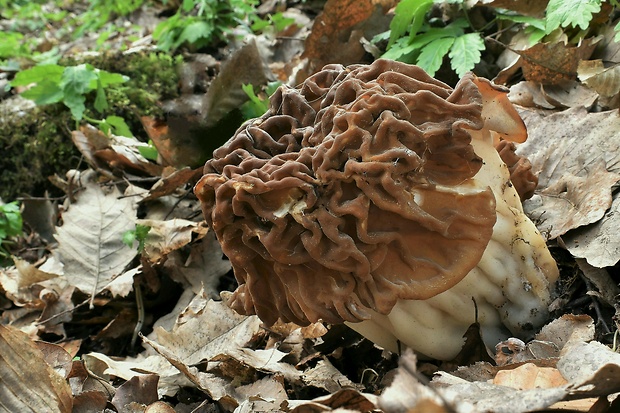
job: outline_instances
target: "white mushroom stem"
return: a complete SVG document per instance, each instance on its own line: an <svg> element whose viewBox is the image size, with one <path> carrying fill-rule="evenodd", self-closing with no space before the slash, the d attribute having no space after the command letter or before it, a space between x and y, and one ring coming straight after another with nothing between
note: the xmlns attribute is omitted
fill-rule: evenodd
<svg viewBox="0 0 620 413"><path fill-rule="evenodd" d="M551 287L558 277L558 270L545 244L545 240L523 211L519 197L511 183L509 171L492 145L492 138L487 129L472 132L472 144L476 152L484 161L484 165L474 178L482 188L489 186L495 195L497 216L491 239L478 265L470 271L466 277L452 288L427 300L399 300L388 315L374 313L371 319L360 323L347 323L350 327L381 346L392 351L408 346L429 357L447 360L456 356L464 344L464 335L469 326L477 320L480 324L484 341L488 347L494 348L497 343L513 335L526 339L547 320ZM478 310L478 319L476 320L475 304Z"/></svg>

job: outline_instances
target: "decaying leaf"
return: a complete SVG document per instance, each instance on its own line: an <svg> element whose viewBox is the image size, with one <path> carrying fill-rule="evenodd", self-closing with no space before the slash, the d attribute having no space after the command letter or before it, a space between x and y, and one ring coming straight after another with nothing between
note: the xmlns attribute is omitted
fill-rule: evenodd
<svg viewBox="0 0 620 413"><path fill-rule="evenodd" d="M207 228L199 223L187 220L177 218L168 220L142 219L136 220L136 224L150 227L145 243L145 255L150 262L156 263L171 252L183 247L192 241L193 234L199 234L202 236L207 233Z"/></svg>
<svg viewBox="0 0 620 413"><path fill-rule="evenodd" d="M74 286L92 297L104 290L109 283L122 272L138 252L123 243L122 238L124 232L134 229L137 206L135 200L129 197L124 198L115 186L104 188L86 177L84 188L77 196L77 201L62 215L64 223L61 227L57 227L56 239L64 267L64 277Z"/></svg>
<svg viewBox="0 0 620 413"><path fill-rule="evenodd" d="M43 353L27 335L14 328L0 325L0 388L0 410L7 412L55 412L68 413L72 411L73 400L69 384L45 360Z"/></svg>
<svg viewBox="0 0 620 413"><path fill-rule="evenodd" d="M611 97L620 93L620 64L615 64L610 67L605 67L602 60L592 60L590 61L580 61L578 67L578 76L580 81L581 81L601 95L607 97Z"/></svg>
<svg viewBox="0 0 620 413"><path fill-rule="evenodd" d="M161 166L150 162L140 154L139 148L143 148L148 147L148 145L135 139L115 135L107 136L102 132L91 125L86 125L77 130L72 132L72 140L88 162L93 168L107 176L112 177L114 172L120 170L132 173L146 174L153 176L157 176L161 174L162 170Z"/></svg>
<svg viewBox="0 0 620 413"><path fill-rule="evenodd" d="M520 390L542 388L544 389L558 387L567 384L567 380L562 376L558 369L551 367L540 367L532 363L526 363L516 368L509 370L502 370L497 373L493 380L493 384L510 387L514 389Z"/></svg>
<svg viewBox="0 0 620 413"><path fill-rule="evenodd" d="M610 207L612 199L612 188L620 178L620 117L616 111L589 113L581 106L561 112L547 115L527 110L521 112L530 133L528 141L519 147L519 153L529 159L539 177L539 186L536 195L524 204L525 210L535 221L540 229L552 239L564 234L573 229L599 221Z"/></svg>
<svg viewBox="0 0 620 413"><path fill-rule="evenodd" d="M238 108L248 100L248 96L242 89L242 85L249 84L258 87L267 83L271 75L265 65L257 47L256 42L252 40L238 50L227 60L222 65L220 72L212 82L203 100L204 122L205 126L210 127L214 126L227 114L234 109Z"/></svg>
<svg viewBox="0 0 620 413"><path fill-rule="evenodd" d="M221 248L213 232L208 232L201 241L192 243L190 253L188 258L183 260L181 252L176 250L168 254L168 258L164 264L164 268L168 270L172 279L184 285L188 285L195 294L199 294L201 290L211 298L217 299L219 297L218 284L221 276L227 273L231 268L230 261L224 258Z"/></svg>
<svg viewBox="0 0 620 413"><path fill-rule="evenodd" d="M157 343L175 353L178 358L188 365L195 365L204 360L208 360L220 354L226 354L228 349L243 348L260 330L260 321L256 316L251 317L241 316L229 308L222 302L208 300L203 303L202 311L182 324L177 324L170 332L160 328L155 329Z"/></svg>
<svg viewBox="0 0 620 413"><path fill-rule="evenodd" d="M575 80L577 76L577 69L579 61L588 59L591 55L598 41L591 38L583 41L577 46L569 46L563 42L545 43L538 43L528 49L517 52L521 57L521 65L525 79L547 85L557 85L569 80Z"/></svg>
<svg viewBox="0 0 620 413"><path fill-rule="evenodd" d="M364 23L376 15L375 20L381 20L383 15L382 6L371 0L327 0L322 13L315 20L310 34L306 39L304 52L301 56L309 59L308 65L303 76L307 76L321 69L325 64L338 63L346 65L360 62L365 53L361 40L365 35L365 31L369 31L368 38L386 29L389 21L384 22L385 28L377 28L365 30Z"/></svg>

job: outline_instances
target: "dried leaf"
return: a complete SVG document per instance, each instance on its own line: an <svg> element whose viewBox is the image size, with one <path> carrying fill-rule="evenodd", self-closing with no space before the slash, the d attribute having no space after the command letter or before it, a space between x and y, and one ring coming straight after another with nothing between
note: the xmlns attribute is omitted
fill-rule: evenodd
<svg viewBox="0 0 620 413"><path fill-rule="evenodd" d="M601 95L607 97L611 97L620 93L620 64L615 64L612 66L606 68L601 60L595 60L593 61L580 61L578 68L578 76L580 81L581 81Z"/></svg>
<svg viewBox="0 0 620 413"><path fill-rule="evenodd" d="M345 376L333 366L326 357L325 357L316 364L316 366L305 371L302 379L305 384L323 389L330 393L334 393L344 388L358 388L360 391L363 386L357 385Z"/></svg>
<svg viewBox="0 0 620 413"><path fill-rule="evenodd" d="M493 380L493 384L510 387L514 389L520 390L540 388L546 389L566 385L567 381L556 368L546 367L539 367L532 363L527 363L510 370L503 370L499 371Z"/></svg>
<svg viewBox="0 0 620 413"><path fill-rule="evenodd" d="M538 227L552 239L564 234L572 229L593 223L603 218L605 212L611 205L611 189L620 178L620 116L615 112L588 113L584 107L578 107L546 116L529 109L521 113L528 128L529 137L527 142L520 145L518 153L531 161L534 170L539 175L539 187L534 197L524 203L524 207L529 216L537 223ZM606 253L600 250L598 255Z"/></svg>
<svg viewBox="0 0 620 413"><path fill-rule="evenodd" d="M182 324L178 324L169 332L161 328L156 329L156 340L159 345L173 351L180 360L189 365L197 364L204 360L208 360L220 354L226 354L229 349L242 348L259 332L261 321L255 316L248 317L237 314L222 302L208 300L200 312L195 317L189 318Z"/></svg>
<svg viewBox="0 0 620 413"><path fill-rule="evenodd" d="M193 185L202 175L202 167L194 169L187 167L172 172L163 177L150 188L148 196L143 199L143 202L147 202L173 193L179 189L184 189L188 184Z"/></svg>
<svg viewBox="0 0 620 413"><path fill-rule="evenodd" d="M206 228L202 228L200 223L177 218L177 219L166 220L142 219L136 220L136 224L150 227L145 243L145 255L150 262L154 263L158 262L172 251L176 250L190 243L194 233L206 232Z"/></svg>
<svg viewBox="0 0 620 413"><path fill-rule="evenodd" d="M576 79L577 69L579 61L588 59L592 53L598 40L588 39L582 42L579 46L569 46L563 42L547 43L538 43L528 49L516 52L521 56L521 63L525 79L547 85L559 85L566 81Z"/></svg>
<svg viewBox="0 0 620 413"><path fill-rule="evenodd" d="M544 326L536 336L537 340L553 342L560 351L569 343L587 341L593 340L594 336L594 322L591 317L584 315L578 315L566 314Z"/></svg>
<svg viewBox="0 0 620 413"><path fill-rule="evenodd" d="M77 201L62 215L64 223L62 227L57 227L56 239L59 245L58 249L64 265L64 277L74 286L93 297L104 289L115 278L120 275L138 252L123 243L122 236L124 232L134 229L137 205L131 197L122 198L116 186L104 188L91 181L85 184L83 191L78 194Z"/></svg>
<svg viewBox="0 0 620 413"><path fill-rule="evenodd" d="M174 251L169 254L164 266L169 272L172 279L185 285L189 285L193 292L197 295L202 289L208 297L215 299L219 298L218 284L221 277L231 270L231 265L229 260L225 259L219 243L216 238L213 232L209 232L202 240L192 243L189 257L185 260L181 259L181 254L178 250Z"/></svg>
<svg viewBox="0 0 620 413"><path fill-rule="evenodd" d="M268 72L254 40L252 40L238 50L228 59L223 63L219 73L210 85L203 101L204 121L205 126L210 127L215 126L226 114L239 107L248 100L248 96L242 89L242 85L247 84L258 86L266 84L269 79Z"/></svg>
<svg viewBox="0 0 620 413"><path fill-rule="evenodd" d="M139 403L143 405L147 405L156 402L158 399L158 395L157 391L159 376L156 374L146 374L148 375L135 376L120 386L117 390L111 402L119 411L123 411L125 406L129 405L131 403Z"/></svg>
<svg viewBox="0 0 620 413"><path fill-rule="evenodd" d="M28 411L41 412L71 412L73 403L70 386L51 366L46 363L43 353L27 335L12 327L0 325L0 387L0 408L7 412L24 412Z"/></svg>
<svg viewBox="0 0 620 413"><path fill-rule="evenodd" d="M356 30L356 26L369 19L372 15L375 8L371 0L328 0L325 4L323 11L315 20L310 34L306 39L304 52L302 56L310 59L306 75L309 75L319 70L325 65L331 63L349 64L359 63L365 52L360 40L363 36L363 32Z"/></svg>

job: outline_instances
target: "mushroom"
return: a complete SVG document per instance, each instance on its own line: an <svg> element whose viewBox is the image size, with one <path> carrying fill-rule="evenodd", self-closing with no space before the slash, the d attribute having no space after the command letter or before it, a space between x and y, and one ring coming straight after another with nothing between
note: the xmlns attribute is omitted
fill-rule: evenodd
<svg viewBox="0 0 620 413"><path fill-rule="evenodd" d="M282 86L270 99L270 108L263 117L246 122L226 144L215 151L195 189L208 224L213 229L233 267L239 286L227 302L240 314L257 314L268 326L279 320L305 325L321 320L330 323L345 323L379 345L396 352L402 344L430 357L449 360L459 352L464 341L463 335L472 322L479 321L484 340L490 347L512 335L525 338L548 319L547 309L558 272L541 234L523 212L520 199L510 180L510 172L493 145L503 140L525 141L526 129L503 89L469 73L453 88L431 77L418 67L388 60L378 60L369 65L329 65L296 88Z"/></svg>

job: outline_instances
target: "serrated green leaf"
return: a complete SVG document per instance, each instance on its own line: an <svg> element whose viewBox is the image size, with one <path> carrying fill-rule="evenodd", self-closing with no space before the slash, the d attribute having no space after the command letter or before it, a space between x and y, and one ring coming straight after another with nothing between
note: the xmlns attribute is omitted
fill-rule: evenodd
<svg viewBox="0 0 620 413"><path fill-rule="evenodd" d="M125 121L122 117L112 115L105 118L105 122L109 124L113 127L114 134L127 137L134 137L129 127Z"/></svg>
<svg viewBox="0 0 620 413"><path fill-rule="evenodd" d="M422 50L417 60L417 65L424 69L429 75L434 76L437 70L440 68L444 58L450 49L455 40L453 36L444 38L436 39L427 44Z"/></svg>
<svg viewBox="0 0 620 413"><path fill-rule="evenodd" d="M55 83L59 82L65 68L58 65L52 64L50 65L39 65L23 71L18 72L15 77L11 82L11 86L25 86L34 83L38 83L45 80Z"/></svg>
<svg viewBox="0 0 620 413"><path fill-rule="evenodd" d="M192 23L191 23L186 27L184 28L176 42L177 47L186 41L191 44L196 42L200 39L208 39L211 35L214 28L205 21L197 21Z"/></svg>
<svg viewBox="0 0 620 413"><path fill-rule="evenodd" d="M484 41L479 33L469 33L462 36L455 38L454 42L451 47L449 54L452 69L461 77L467 72L473 69L476 64L480 62L481 56L481 51L485 49Z"/></svg>
<svg viewBox="0 0 620 413"><path fill-rule="evenodd" d="M66 97L75 94L84 94L96 88L96 83L97 76L94 72L92 66L84 64L76 66L65 67L60 80L59 85L63 90ZM91 85L94 80L95 83Z"/></svg>
<svg viewBox="0 0 620 413"><path fill-rule="evenodd" d="M44 80L37 83L37 85L21 93L21 96L25 98L33 101L38 105L43 105L56 103L62 101L65 95L56 82L49 80Z"/></svg>
<svg viewBox="0 0 620 413"><path fill-rule="evenodd" d="M587 29L590 21L591 21L594 13L598 13L601 8L601 4L602 0L550 0L546 9L546 33L550 33L559 27L579 27L583 30Z"/></svg>
<svg viewBox="0 0 620 413"><path fill-rule="evenodd" d="M426 12L429 10L433 3L433 0L403 0L395 7L395 15L390 24L390 37L387 48L389 50L399 37L400 38L409 31L412 40L423 24Z"/></svg>
<svg viewBox="0 0 620 413"><path fill-rule="evenodd" d="M620 22L614 27L614 31L616 32L614 40L616 42L620 42Z"/></svg>

